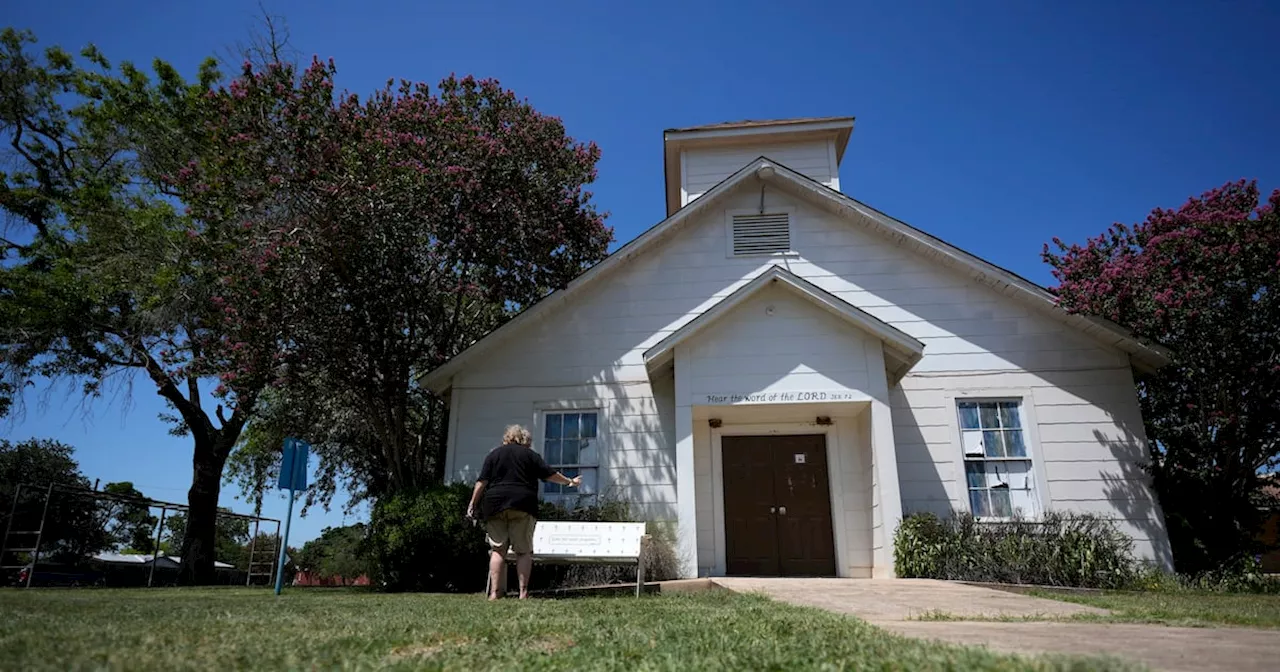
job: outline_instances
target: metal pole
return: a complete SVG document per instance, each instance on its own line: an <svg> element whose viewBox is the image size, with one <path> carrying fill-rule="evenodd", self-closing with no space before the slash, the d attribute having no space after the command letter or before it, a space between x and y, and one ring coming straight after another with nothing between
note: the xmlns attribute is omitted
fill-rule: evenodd
<svg viewBox="0 0 1280 672"><path fill-rule="evenodd" d="M157 529L154 547L153 549L151 567L149 572L147 586L152 587L155 570L160 550L160 539L163 531L167 513L167 507L162 507L162 514Z"/></svg>
<svg viewBox="0 0 1280 672"><path fill-rule="evenodd" d="M252 572L254 556L254 551L260 523L260 519L255 518L254 523L254 530L250 545L249 551L248 564L246 572L246 586L251 585Z"/></svg>
<svg viewBox="0 0 1280 672"><path fill-rule="evenodd" d="M3 564L3 560L8 546L8 540L12 529L13 521L16 516L16 510L23 484L19 483L15 488L13 500L10 512L6 524L5 536L0 542L0 564Z"/></svg>
<svg viewBox="0 0 1280 672"><path fill-rule="evenodd" d="M32 568L27 577L26 588L30 587L34 576L38 570L38 563L43 532L51 499L54 489L54 484L50 483L47 490L45 503L39 528L38 527L36 542L32 556Z"/></svg>
<svg viewBox="0 0 1280 672"><path fill-rule="evenodd" d="M270 563L269 580L269 584L274 584L275 580L275 575L277 567L275 563ZM281 525L279 520L276 520L276 532L275 537L277 544L277 550L278 550L281 538Z"/></svg>
<svg viewBox="0 0 1280 672"><path fill-rule="evenodd" d="M283 579L284 562L287 543L291 523L293 504L296 497L296 493L292 488L289 492L289 501L285 523L284 536L279 539L280 544L276 575L275 580L275 593L277 596L281 594Z"/></svg>

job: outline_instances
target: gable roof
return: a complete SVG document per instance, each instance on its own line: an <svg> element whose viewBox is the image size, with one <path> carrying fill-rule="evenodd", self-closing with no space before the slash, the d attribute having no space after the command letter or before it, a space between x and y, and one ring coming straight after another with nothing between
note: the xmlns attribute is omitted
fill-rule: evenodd
<svg viewBox="0 0 1280 672"><path fill-rule="evenodd" d="M763 271L750 281L688 322L646 351L643 356L648 370L653 371L671 360L676 346L704 330L756 294L770 286L783 287L823 309L845 322L876 337L891 351L886 353L886 368L890 374L891 382L895 382L923 357L924 343L779 266L775 265Z"/></svg>
<svg viewBox="0 0 1280 672"><path fill-rule="evenodd" d="M699 197L664 220L644 232L558 290L532 305L498 328L472 344L458 355L420 377L420 383L438 393L448 389L451 378L470 361L528 323L536 320L604 275L671 235L696 216L718 204L739 186L750 180L763 181L925 255L944 265L954 268L1039 312L1086 333L1129 354L1133 364L1142 370L1152 370L1169 363L1168 351L1160 346L1145 343L1120 326L1100 318L1069 313L1058 305L1056 299L1049 290L883 213L763 156L750 162Z"/></svg>

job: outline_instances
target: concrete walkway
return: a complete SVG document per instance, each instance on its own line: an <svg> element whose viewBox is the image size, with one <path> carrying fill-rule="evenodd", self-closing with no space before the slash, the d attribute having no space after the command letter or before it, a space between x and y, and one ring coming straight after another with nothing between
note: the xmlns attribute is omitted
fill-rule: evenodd
<svg viewBox="0 0 1280 672"><path fill-rule="evenodd" d="M1053 622L921 621L931 613L942 613L961 618L1040 617L1052 619L1084 613L1107 613L1101 609L951 582L913 579L881 580L734 578L713 578L714 583L736 592L759 592L785 602L856 616L883 628L907 636L970 645L980 645L1010 653L1061 653L1081 655L1108 655L1146 664L1154 669L1172 671L1233 671L1274 670L1280 657L1280 631L1229 627L1217 628L1191 628L1136 624Z"/></svg>

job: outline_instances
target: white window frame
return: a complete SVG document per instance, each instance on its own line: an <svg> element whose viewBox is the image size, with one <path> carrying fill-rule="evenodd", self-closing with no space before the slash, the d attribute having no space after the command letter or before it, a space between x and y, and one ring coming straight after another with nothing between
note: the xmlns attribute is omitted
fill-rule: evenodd
<svg viewBox="0 0 1280 672"><path fill-rule="evenodd" d="M559 464L548 461L549 465L558 471L565 469L596 469L596 491L589 494L573 492L546 493L545 482L539 486L539 496L540 500L566 506L587 502L597 502L600 494L605 488L604 480L606 456L603 424L605 415L598 401L591 400L571 401L562 401L540 402L535 405L534 434L534 447L545 459L544 446L547 416L552 415L591 413L596 414L596 434L595 438L596 458L594 465L580 462L572 464Z"/></svg>
<svg viewBox="0 0 1280 672"><path fill-rule="evenodd" d="M764 214L788 214L788 228L789 250L782 252L774 252L743 254L734 254L733 221L735 215L758 215L762 212L759 208L747 209L733 209L725 211L726 258L765 258L796 257L800 255L795 251L796 237L796 209L792 206L783 206L781 207L764 207Z"/></svg>
<svg viewBox="0 0 1280 672"><path fill-rule="evenodd" d="M1036 510L1023 513L1023 520L1038 521L1052 506L1040 445L1034 400L1031 389L1017 388L976 388L954 391L945 395L947 417L955 463L955 473L953 502L959 502L957 509L973 513L969 492L959 406L960 402L1018 402L1022 433L1026 456L1019 458L983 458L982 462L1021 461L1030 463L1029 473L1033 480L1033 503ZM976 518L981 522L1008 522L1012 518L986 516Z"/></svg>

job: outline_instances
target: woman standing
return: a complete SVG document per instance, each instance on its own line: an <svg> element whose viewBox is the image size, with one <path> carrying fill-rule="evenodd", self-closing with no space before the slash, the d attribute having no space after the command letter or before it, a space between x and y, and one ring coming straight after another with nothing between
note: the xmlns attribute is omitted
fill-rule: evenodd
<svg viewBox="0 0 1280 672"><path fill-rule="evenodd" d="M500 581L508 548L516 554L520 599L526 599L532 567L533 540L538 504L538 481L546 481L576 487L581 483L581 477L568 478L548 465L539 453L533 450L530 431L519 425L510 425L504 433L503 444L489 452L484 461L468 507L467 516L474 519L478 503L485 522L486 535L490 550L489 569L489 600L498 600Z"/></svg>

